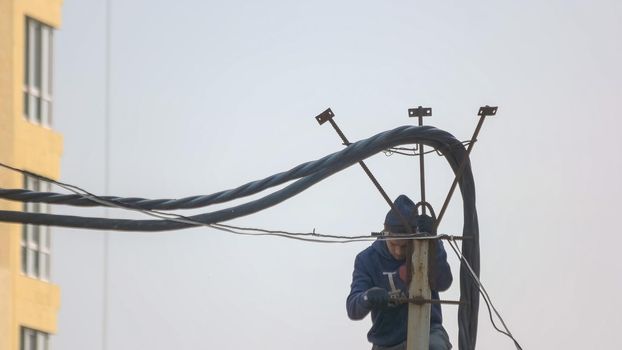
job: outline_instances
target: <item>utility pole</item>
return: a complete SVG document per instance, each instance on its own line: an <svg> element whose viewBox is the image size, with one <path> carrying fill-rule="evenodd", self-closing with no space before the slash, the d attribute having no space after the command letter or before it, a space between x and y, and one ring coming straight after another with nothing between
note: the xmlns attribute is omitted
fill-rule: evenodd
<svg viewBox="0 0 622 350"><path fill-rule="evenodd" d="M407 342L406 350L429 350L429 345L431 306L430 302L417 303L409 302L408 311ZM413 240L412 268L413 274L409 286L409 300L417 299L426 300L431 300L431 292L428 279L428 260L429 240Z"/></svg>
<svg viewBox="0 0 622 350"><path fill-rule="evenodd" d="M409 286L409 300L420 299L427 300L431 299L431 292L428 280L428 260L429 240L412 240L413 247L411 260L412 266L412 275ZM429 335L430 327L431 307L431 303L415 303L409 302L408 311L407 342L406 350L429 350ZM419 155L420 185L422 210L422 214L426 215L425 179L424 156L424 145L419 142L418 147ZM416 108L412 108L408 110L409 117L414 117L418 118L418 125L423 126L423 117L428 117L432 115L432 109L419 106Z"/></svg>

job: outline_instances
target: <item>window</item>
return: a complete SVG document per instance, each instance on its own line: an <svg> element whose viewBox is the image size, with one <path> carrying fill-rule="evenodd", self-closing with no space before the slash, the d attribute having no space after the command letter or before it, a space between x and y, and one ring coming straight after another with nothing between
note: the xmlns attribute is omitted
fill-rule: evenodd
<svg viewBox="0 0 622 350"><path fill-rule="evenodd" d="M21 248L22 272L28 276L45 280L49 280L50 274L50 248L51 244L50 229L48 226L33 225L23 225L22 233ZM35 191L50 192L50 184L40 180L32 176L25 175L24 180L24 185L25 189ZM26 202L24 205L24 212L41 213L49 213L49 205L42 203L32 203Z"/></svg>
<svg viewBox="0 0 622 350"><path fill-rule="evenodd" d="M50 126L52 121L52 67L53 37L53 29L50 27L30 18L26 18L25 23L25 34L24 41L25 45L24 64L24 86L23 90L24 116L30 121Z"/></svg>
<svg viewBox="0 0 622 350"><path fill-rule="evenodd" d="M35 330L23 327L21 327L20 332L20 350L49 350L49 334Z"/></svg>

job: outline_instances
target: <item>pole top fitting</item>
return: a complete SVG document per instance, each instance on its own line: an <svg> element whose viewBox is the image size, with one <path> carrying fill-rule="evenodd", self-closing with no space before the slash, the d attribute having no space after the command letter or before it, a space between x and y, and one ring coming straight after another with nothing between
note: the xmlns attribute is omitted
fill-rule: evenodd
<svg viewBox="0 0 622 350"><path fill-rule="evenodd" d="M410 108L408 111L409 117L423 117L432 116L432 108L422 107L423 106L419 106L416 108Z"/></svg>
<svg viewBox="0 0 622 350"><path fill-rule="evenodd" d="M328 108L323 112L315 117L315 118L321 126L323 124L334 117L334 114L330 108Z"/></svg>
<svg viewBox="0 0 622 350"><path fill-rule="evenodd" d="M495 106L492 107L487 105L483 107L480 107L478 114L478 115L483 117L488 116L495 116L498 108L499 107Z"/></svg>

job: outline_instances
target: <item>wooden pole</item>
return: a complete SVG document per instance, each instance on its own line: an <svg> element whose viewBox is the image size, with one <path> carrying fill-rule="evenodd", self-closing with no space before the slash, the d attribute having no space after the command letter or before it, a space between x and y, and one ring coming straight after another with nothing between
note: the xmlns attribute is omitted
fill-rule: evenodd
<svg viewBox="0 0 622 350"><path fill-rule="evenodd" d="M426 303L419 305L413 303L409 303L408 312L407 339L407 345L406 350L429 350L429 345L430 322L431 312L431 303ZM425 240L413 240L413 246L412 267L413 275L409 287L409 298L422 298L427 300L431 299L431 292L428 279L428 259L429 241Z"/></svg>

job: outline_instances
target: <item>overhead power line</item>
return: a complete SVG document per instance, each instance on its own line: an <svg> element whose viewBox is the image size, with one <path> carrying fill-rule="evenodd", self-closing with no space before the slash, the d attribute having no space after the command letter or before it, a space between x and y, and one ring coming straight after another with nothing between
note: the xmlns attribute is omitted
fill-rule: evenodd
<svg viewBox="0 0 622 350"><path fill-rule="evenodd" d="M78 192L68 196L56 193L32 193L6 189L0 190L0 198L23 201L31 201L82 206L102 205L134 210L156 217L156 220L141 220L115 219L7 211L0 211L0 222L8 222L94 229L132 231L160 231L205 226L234 233L282 235L290 238L317 241L318 237L302 235L298 236L276 232L249 231L242 228L222 224L222 222L254 213L285 201L326 178L360 161L385 150L405 144L422 144L442 152L454 172L458 173L462 163L464 168L458 182L462 195L464 220L462 250L464 258L461 264L468 262L475 275L479 275L479 234L475 204L475 188L467 153L462 143L446 132L430 126L402 126L351 144L342 150L313 161L301 164L289 170L228 190L202 196L196 196L179 199L147 199L141 198L99 197L89 193L81 193L73 186L38 176L39 178L57 183ZM460 276L461 304L458 311L459 345L460 350L471 350L475 348L479 302L479 287L462 267ZM254 200L228 208L191 216L163 213L155 210L189 209L224 203L255 194L290 181L285 187Z"/></svg>
<svg viewBox="0 0 622 350"><path fill-rule="evenodd" d="M141 198L101 197L107 202L112 202L118 205L137 209L164 210L197 208L230 201L258 193L272 187L296 180L284 188L260 198L237 206L188 217L195 221L206 224L218 223L254 213L279 203L301 192L324 179L372 155L394 146L419 142L444 151L448 159L458 160L463 158L464 148L460 142L447 132L431 127L403 126L376 135L352 144L344 149L314 161L301 164L287 171L245 184L236 188L207 195L188 197L180 199L147 199ZM0 211L0 221L83 228L137 231L159 231L193 227L188 224L158 220L137 220L113 219L31 213ZM31 201L82 206L105 205L79 195L65 195L54 193L35 193L12 189L3 189L0 194L0 198L25 201Z"/></svg>
<svg viewBox="0 0 622 350"><path fill-rule="evenodd" d="M250 182L236 188L211 194L186 197L178 199L150 199L134 197L128 198L113 196L98 196L105 201L116 204L107 206L113 207L117 205L130 205L135 208L162 210L194 209L226 202L258 193L266 189L274 187L296 179L302 178L314 173L323 168L334 166L335 159L327 159L334 155L333 154L315 161L301 164L285 172L279 173L263 179ZM80 194L65 194L50 192L37 192L24 189L0 189L0 198L25 202L34 202L87 207L106 206ZM77 187L36 174L28 172L28 174L61 187ZM439 152L443 149L449 149L460 147L460 143L446 146L424 153ZM396 153L395 149L410 150L410 148L393 147L381 151ZM0 166L16 171L20 171L20 169L1 163ZM469 141L462 141L461 145L468 145ZM94 196L91 192L83 191L88 194Z"/></svg>

